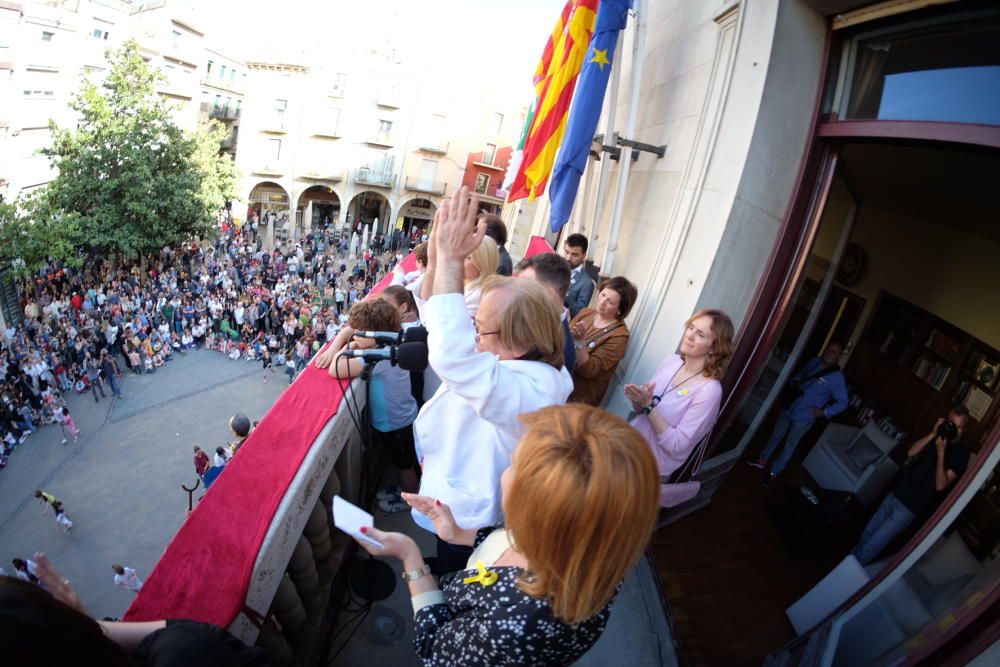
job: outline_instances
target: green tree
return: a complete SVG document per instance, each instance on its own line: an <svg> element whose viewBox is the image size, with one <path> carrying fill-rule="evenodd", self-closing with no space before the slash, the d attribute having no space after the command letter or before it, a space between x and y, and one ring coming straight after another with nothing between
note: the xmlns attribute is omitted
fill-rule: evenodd
<svg viewBox="0 0 1000 667"><path fill-rule="evenodd" d="M0 266L13 274L27 277L38 271L53 257L59 257L66 265L79 266L83 258L73 242L79 231L78 214L54 212L43 200L44 192L18 201L17 205L0 202Z"/></svg>
<svg viewBox="0 0 1000 667"><path fill-rule="evenodd" d="M59 174L45 188L34 209L34 222L70 220L74 223L61 230L68 238L56 248L76 254L78 248L98 256L127 257L179 244L194 235L210 235L215 212L234 196L236 172L230 159L217 155L221 129L208 125L186 134L172 121L170 104L155 91L164 76L144 63L135 41L128 41L117 51L108 53L109 72L100 84L86 78L70 105L82 118L76 128L60 128L52 122L53 144L44 151ZM53 254L56 259L70 258Z"/></svg>

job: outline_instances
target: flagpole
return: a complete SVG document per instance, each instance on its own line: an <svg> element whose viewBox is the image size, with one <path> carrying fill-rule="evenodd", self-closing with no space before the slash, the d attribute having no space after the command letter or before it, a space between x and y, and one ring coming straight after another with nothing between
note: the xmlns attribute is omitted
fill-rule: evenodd
<svg viewBox="0 0 1000 667"><path fill-rule="evenodd" d="M633 39L633 45L630 98L628 112L624 129L624 136L629 139L634 139L640 93L645 52L645 18L646 0L635 0L635 31ZM607 244L601 267L602 274L608 276L613 275L615 255L617 248L617 240L629 177L632 148L622 147L619 163L620 169Z"/></svg>
<svg viewBox="0 0 1000 667"><path fill-rule="evenodd" d="M611 86L606 127L604 134L603 143L609 145L615 130L617 104L621 71L621 57L623 37L617 41L611 75ZM592 241L599 240L600 224L600 217L604 202L611 167L609 154L601 152L601 164L596 197L591 223L591 227L594 233ZM585 234L586 220L581 221L581 233Z"/></svg>

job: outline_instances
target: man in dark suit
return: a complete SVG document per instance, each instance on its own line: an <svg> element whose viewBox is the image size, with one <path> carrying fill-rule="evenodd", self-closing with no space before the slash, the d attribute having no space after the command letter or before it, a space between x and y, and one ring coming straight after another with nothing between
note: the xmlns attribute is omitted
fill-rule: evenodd
<svg viewBox="0 0 1000 667"><path fill-rule="evenodd" d="M564 245L564 255L571 268L570 285L564 305L569 308L570 318L575 317L581 310L589 305L596 285L585 269L588 246L588 239L580 233L575 233L568 236Z"/></svg>
<svg viewBox="0 0 1000 667"><path fill-rule="evenodd" d="M564 350L565 367L571 374L575 364L575 351L574 340L570 331L568 310L563 306L570 283L570 267L568 262L555 252L538 254L524 259L517 266L517 277L533 280L544 286L552 296L554 304L560 312L562 325L566 342Z"/></svg>

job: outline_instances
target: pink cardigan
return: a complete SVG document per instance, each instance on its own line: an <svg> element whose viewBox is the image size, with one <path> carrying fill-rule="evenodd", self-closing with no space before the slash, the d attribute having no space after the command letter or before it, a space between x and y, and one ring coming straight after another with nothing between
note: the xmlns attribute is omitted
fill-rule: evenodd
<svg viewBox="0 0 1000 667"><path fill-rule="evenodd" d="M672 391L663 393L671 379L684 362L676 354L667 358L656 372L651 382L655 382L654 395L662 395L661 401L654 409L670 427L657 436L647 415L638 415L630 424L650 442L661 476L669 476L682 466L696 445L707 435L719 413L723 389L719 381L711 380L692 387L684 385Z"/></svg>

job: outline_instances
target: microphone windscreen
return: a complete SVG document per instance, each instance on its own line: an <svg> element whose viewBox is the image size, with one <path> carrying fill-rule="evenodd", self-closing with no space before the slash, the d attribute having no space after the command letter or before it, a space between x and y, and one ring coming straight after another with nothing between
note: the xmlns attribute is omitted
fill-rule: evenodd
<svg viewBox="0 0 1000 667"><path fill-rule="evenodd" d="M425 327L421 326L414 326L406 329L403 333L403 342L411 342L426 343L427 339L427 331Z"/></svg>
<svg viewBox="0 0 1000 667"><path fill-rule="evenodd" d="M428 364L428 348L425 343L417 342L409 342L401 344L397 349L396 356L398 366L404 370L411 371L421 371L427 368Z"/></svg>

